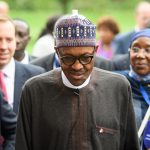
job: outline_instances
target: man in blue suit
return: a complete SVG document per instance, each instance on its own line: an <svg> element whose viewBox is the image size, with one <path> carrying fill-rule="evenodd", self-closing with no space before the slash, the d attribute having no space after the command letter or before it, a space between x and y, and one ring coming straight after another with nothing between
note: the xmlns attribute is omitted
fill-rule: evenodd
<svg viewBox="0 0 150 150"><path fill-rule="evenodd" d="M115 54L124 54L128 53L128 49L130 42L130 41L132 37L135 32L140 30L146 27L148 19L149 21L150 19L150 2L143 1L139 3L136 8L136 13L135 11L136 15L135 18L136 24L135 29L131 31L124 34L121 34L116 37L115 41L116 47Z"/></svg>
<svg viewBox="0 0 150 150"><path fill-rule="evenodd" d="M46 71L42 68L37 66L31 65L27 64L29 65L25 65L19 62L15 61L15 75L14 90L14 94L13 109L17 114L18 110L19 104L22 88L22 87L26 80L27 80L32 77L36 75L38 75L45 72Z"/></svg>
<svg viewBox="0 0 150 150"><path fill-rule="evenodd" d="M0 90L0 150L14 150L15 148L14 149L15 142L16 126L17 119L16 115L13 111L9 104L8 104L6 100L4 100L2 94Z"/></svg>
<svg viewBox="0 0 150 150"><path fill-rule="evenodd" d="M26 80L29 79L29 78L44 72L46 71L43 68L31 65L25 65L18 62L14 60L13 56L16 48L15 28L15 27L11 19L7 18L8 17L1 16L0 19L0 70L3 74L4 76L4 80L3 78L6 87L6 91L8 96L8 102L13 108L14 112L18 113L18 109L19 103L22 87Z"/></svg>

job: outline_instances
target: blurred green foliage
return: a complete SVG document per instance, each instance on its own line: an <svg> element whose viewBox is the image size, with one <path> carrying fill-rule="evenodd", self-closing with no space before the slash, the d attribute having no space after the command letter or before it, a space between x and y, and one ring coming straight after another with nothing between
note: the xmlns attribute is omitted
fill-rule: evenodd
<svg viewBox="0 0 150 150"><path fill-rule="evenodd" d="M80 14L84 15L96 24L97 21L100 17L105 15L114 17L118 23L122 32L128 31L132 29L133 28L135 23L134 16L134 11L136 4L141 0L85 0L35 0L4 0L7 1L10 6L11 11L10 12L10 16L13 18L21 18L25 20L29 23L30 27L31 35L31 40L28 47L30 53L32 53L32 48L36 40L38 35L43 27L49 15L50 16L55 14L59 15L65 12L66 12L70 13L72 9L78 9ZM68 10L63 10L66 9Z"/></svg>
<svg viewBox="0 0 150 150"><path fill-rule="evenodd" d="M83 0L4 0L8 2L11 7L11 8L16 9L26 9L30 10L41 9L54 9L61 10L62 12L66 11L63 9L65 8L68 10L65 10L68 11L74 7L78 8L79 9L99 9L97 10L112 8L124 9L128 8L133 8L137 2L142 1L140 0L85 0L87 1ZM150 0L146 0L148 1ZM61 9L58 9L59 8Z"/></svg>

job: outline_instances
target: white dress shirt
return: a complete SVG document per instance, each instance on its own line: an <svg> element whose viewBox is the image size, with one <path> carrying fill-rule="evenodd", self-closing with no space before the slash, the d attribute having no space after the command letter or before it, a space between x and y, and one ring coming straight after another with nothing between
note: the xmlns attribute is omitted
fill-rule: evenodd
<svg viewBox="0 0 150 150"><path fill-rule="evenodd" d="M6 87L8 98L8 102L13 108L14 96L14 85L15 71L15 62L13 58L12 58L8 64L2 69L2 71L4 74L4 80Z"/></svg>
<svg viewBox="0 0 150 150"><path fill-rule="evenodd" d="M25 49L25 56L22 60L21 63L25 64L29 64L29 56L27 51Z"/></svg>

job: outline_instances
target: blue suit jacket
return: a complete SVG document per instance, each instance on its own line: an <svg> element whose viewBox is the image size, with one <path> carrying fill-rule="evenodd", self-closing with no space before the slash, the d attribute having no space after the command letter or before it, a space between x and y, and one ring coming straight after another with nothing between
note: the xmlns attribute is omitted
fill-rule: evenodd
<svg viewBox="0 0 150 150"><path fill-rule="evenodd" d="M124 54L128 53L128 50L130 43L132 37L135 32L135 30L132 31L127 33L122 35L123 34L118 35L115 39L115 49L116 47L115 51L115 55L118 54Z"/></svg>
<svg viewBox="0 0 150 150"><path fill-rule="evenodd" d="M18 113L18 110L20 98L23 85L24 85L25 81L34 76L45 72L45 70L41 67L36 66L29 64L25 65L27 64L23 64L19 62L15 61L15 75L14 90L14 101L13 108L14 112Z"/></svg>
<svg viewBox="0 0 150 150"><path fill-rule="evenodd" d="M15 139L16 125L17 119L16 115L13 111L11 107L7 102L8 101L4 100L2 94L0 90L0 150L15 150L14 145L15 147Z"/></svg>

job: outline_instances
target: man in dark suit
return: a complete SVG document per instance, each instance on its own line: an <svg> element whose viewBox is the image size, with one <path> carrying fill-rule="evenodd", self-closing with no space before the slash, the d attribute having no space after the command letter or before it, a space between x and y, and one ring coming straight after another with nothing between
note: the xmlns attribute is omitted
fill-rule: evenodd
<svg viewBox="0 0 150 150"><path fill-rule="evenodd" d="M45 56L41 58L38 58L30 62L31 64L43 67L46 71L49 71L58 67L59 66L59 62L56 54L54 53L51 54L46 56ZM96 57L95 59L94 66L98 68L101 68L102 69L111 71L114 70L114 67L112 62L101 57L95 56Z"/></svg>
<svg viewBox="0 0 150 150"><path fill-rule="evenodd" d="M31 37L30 36L30 29L28 23L26 21L19 19L14 19L13 21L15 26L16 32L16 48L15 52L14 57L16 60L21 62L22 63L27 64L32 60L36 58L37 57L30 56L27 52L26 48Z"/></svg>
<svg viewBox="0 0 150 150"><path fill-rule="evenodd" d="M0 71L3 75L4 85L6 86L6 90L8 97L8 102L13 108L14 112L18 113L18 109L19 103L22 87L26 80L29 79L29 78L42 73L46 71L43 68L31 65L26 65L15 61L13 57L16 47L15 28L14 24L13 23L9 18L2 16L0 18Z"/></svg>
<svg viewBox="0 0 150 150"><path fill-rule="evenodd" d="M115 40L116 47L115 54L126 54L128 51L129 46L130 42L130 41L132 37L135 32L145 28L147 26L147 22L150 18L150 3L148 1L146 2L147 1L143 1L139 3L136 8L136 13L135 11L136 15L135 18L136 24L135 29L129 32L122 35L118 35Z"/></svg>
<svg viewBox="0 0 150 150"><path fill-rule="evenodd" d="M8 104L6 100L3 99L1 91L0 92L0 150L14 150L15 140L16 123L17 121L16 115L13 111L9 104Z"/></svg>

